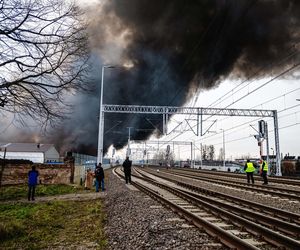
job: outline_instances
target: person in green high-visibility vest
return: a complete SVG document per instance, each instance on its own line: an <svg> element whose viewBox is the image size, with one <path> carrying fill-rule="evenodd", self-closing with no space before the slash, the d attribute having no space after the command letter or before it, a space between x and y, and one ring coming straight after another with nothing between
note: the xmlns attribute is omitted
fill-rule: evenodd
<svg viewBox="0 0 300 250"><path fill-rule="evenodd" d="M268 170L268 165L266 161L262 160L260 162L260 166L261 176L262 176L264 181L263 184L266 185L268 184L268 180L267 176Z"/></svg>
<svg viewBox="0 0 300 250"><path fill-rule="evenodd" d="M249 161L251 160L247 159L247 161L244 167L244 171L246 172L247 176L247 182L250 183L250 178L252 182L253 185L254 183L254 179L253 175L255 171L255 168L253 163Z"/></svg>

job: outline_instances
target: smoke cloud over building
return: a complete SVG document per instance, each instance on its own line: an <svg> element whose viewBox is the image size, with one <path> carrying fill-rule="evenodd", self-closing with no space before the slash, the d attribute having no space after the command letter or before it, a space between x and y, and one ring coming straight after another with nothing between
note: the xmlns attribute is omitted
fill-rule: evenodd
<svg viewBox="0 0 300 250"><path fill-rule="evenodd" d="M182 106L195 92L215 87L225 78L260 78L283 69L293 63L299 52L300 1L292 0L280 0L276 1L266 0L259 1L209 0L188 1L174 0L159 1L139 0L113 0L103 1L86 11L91 23L90 28L91 44L94 55L98 60L93 61L92 81L99 89L102 64L119 65L114 69L105 69L104 104ZM84 153L96 154L98 130L99 90L92 94L81 95L74 98L75 109L71 118L63 123L63 128L58 130L56 142ZM111 145L120 148L127 144L128 127L132 127L131 134L132 139L145 139L161 127L162 119L156 116L105 114L105 135L104 140L106 149Z"/></svg>

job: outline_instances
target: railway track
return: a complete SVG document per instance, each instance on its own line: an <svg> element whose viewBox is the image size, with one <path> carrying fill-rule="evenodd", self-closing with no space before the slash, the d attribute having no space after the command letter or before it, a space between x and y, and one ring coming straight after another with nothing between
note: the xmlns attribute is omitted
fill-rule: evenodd
<svg viewBox="0 0 300 250"><path fill-rule="evenodd" d="M256 211L263 212L267 215L271 215L274 217L285 220L285 221L294 223L300 226L300 214L294 213L280 209L265 205L255 202L240 198L230 195L219 192L206 189L192 184L187 181L172 178L172 175L167 172L161 172L158 174L152 170L152 174L172 182L179 186L181 186L200 193L205 194L212 197L216 197L224 200L224 202L228 201L245 206L246 208L250 208Z"/></svg>
<svg viewBox="0 0 300 250"><path fill-rule="evenodd" d="M204 170L190 169L186 168L184 169L176 168L176 170L180 171L189 172L195 174L203 174L207 175L223 177L224 178L228 177L240 180L245 180L245 174L238 173L222 172L208 170ZM300 178L298 177L294 177L290 178L275 176L277 177L273 177L269 176L268 178L271 183L281 184L286 185L291 185L300 189ZM259 176L254 176L255 181L262 181L262 178Z"/></svg>
<svg viewBox="0 0 300 250"><path fill-rule="evenodd" d="M240 208L237 204L218 197L211 198L187 189L187 188L179 185L175 182L159 177L153 173L149 173L139 169L138 174L134 175L133 180L134 185L176 212L199 228L204 229L207 233L216 238L225 245L230 248L245 249L274 249L279 247L283 247L291 249L296 249L300 248L300 241L298 241L300 229L297 219L292 222L286 223L279 219L268 220L272 217L267 218L261 226L257 221L262 219L256 217L260 212L253 212L248 208ZM119 169L118 171L119 175L122 175Z"/></svg>
<svg viewBox="0 0 300 250"><path fill-rule="evenodd" d="M251 184L245 183L245 178L243 183L239 181L235 181L234 179L226 179L222 178L222 179L216 177L212 177L208 175L203 175L195 173L191 173L181 170L176 170L178 169L174 170L168 170L168 173L172 173L178 175L178 176L187 177L192 179L204 181L222 185L227 186L229 186L241 189L249 190L249 186L251 186L252 191L264 193L268 195L278 196L284 198L300 201L300 191L292 189L294 187L293 186L289 188L282 188L277 186L269 185L261 185ZM161 170L164 171L166 170Z"/></svg>

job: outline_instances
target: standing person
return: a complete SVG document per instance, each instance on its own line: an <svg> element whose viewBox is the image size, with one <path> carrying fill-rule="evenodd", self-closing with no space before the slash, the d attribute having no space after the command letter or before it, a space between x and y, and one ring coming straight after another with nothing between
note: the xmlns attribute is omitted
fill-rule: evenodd
<svg viewBox="0 0 300 250"><path fill-rule="evenodd" d="M104 171L101 163L99 163L95 170L96 187L96 192L99 192L99 185L101 186L101 190L103 191L105 190L104 185Z"/></svg>
<svg viewBox="0 0 300 250"><path fill-rule="evenodd" d="M131 185L131 171L132 161L130 161L128 156L127 156L125 161L124 161L122 166L123 166L125 177L126 184L128 184L128 181Z"/></svg>
<svg viewBox="0 0 300 250"><path fill-rule="evenodd" d="M38 182L37 180L39 175L38 171L36 170L35 166L32 166L32 171L31 169L28 173L28 201L30 201L30 198L33 202L35 200L34 195L35 197L35 189Z"/></svg>
<svg viewBox="0 0 300 250"><path fill-rule="evenodd" d="M250 177L253 185L254 183L254 179L253 174L255 170L255 168L252 162L251 163L249 159L247 159L247 161L245 165L244 170L246 172L247 176L247 182L250 183Z"/></svg>
<svg viewBox="0 0 300 250"><path fill-rule="evenodd" d="M265 185L268 184L267 174L268 172L268 165L266 161L262 160L260 162L261 166L260 164L260 171L261 171L264 182L263 184Z"/></svg>
<svg viewBox="0 0 300 250"><path fill-rule="evenodd" d="M88 169L87 169L85 181L85 189L91 190L90 189L92 188L93 182L93 174L90 168Z"/></svg>

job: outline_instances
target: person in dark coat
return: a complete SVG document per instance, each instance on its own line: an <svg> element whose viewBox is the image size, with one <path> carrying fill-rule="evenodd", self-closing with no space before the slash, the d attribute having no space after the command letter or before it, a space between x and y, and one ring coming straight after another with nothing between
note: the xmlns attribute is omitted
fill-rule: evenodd
<svg viewBox="0 0 300 250"><path fill-rule="evenodd" d="M132 161L129 160L129 157L126 157L126 160L124 161L122 166L123 166L125 177L126 184L130 183L131 185L131 171Z"/></svg>
<svg viewBox="0 0 300 250"><path fill-rule="evenodd" d="M99 163L95 170L96 187L96 192L99 192L99 186L101 186L101 190L103 191L105 190L104 183L104 171L101 163Z"/></svg>
<svg viewBox="0 0 300 250"><path fill-rule="evenodd" d="M28 173L28 201L30 201L30 198L33 202L35 200L34 195L35 197L35 192L36 186L38 182L38 178L39 174L35 167L36 166L32 166L32 171L31 169Z"/></svg>

